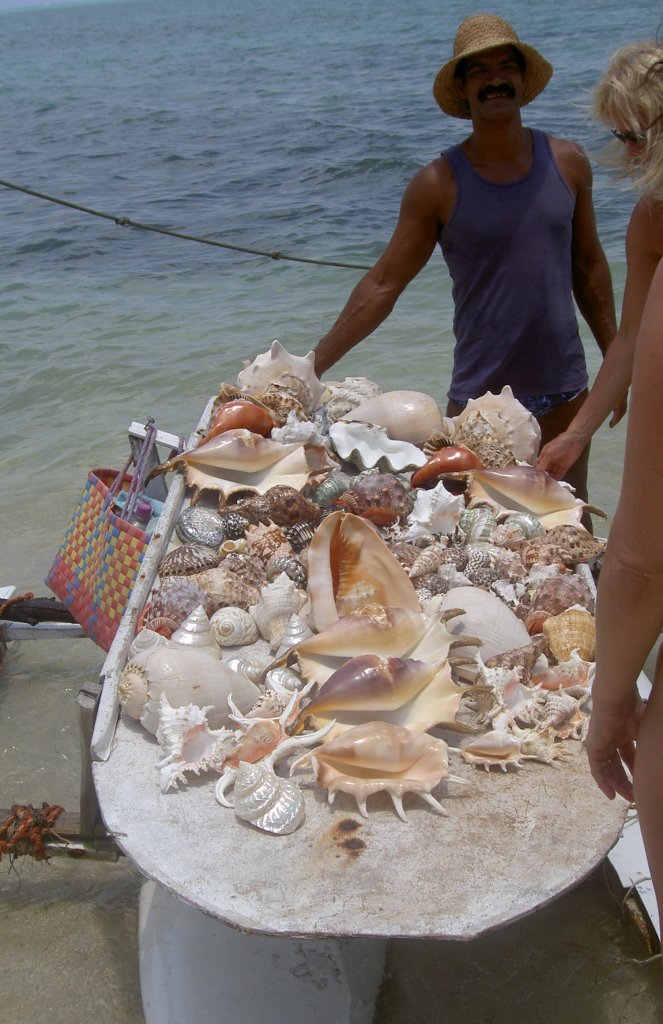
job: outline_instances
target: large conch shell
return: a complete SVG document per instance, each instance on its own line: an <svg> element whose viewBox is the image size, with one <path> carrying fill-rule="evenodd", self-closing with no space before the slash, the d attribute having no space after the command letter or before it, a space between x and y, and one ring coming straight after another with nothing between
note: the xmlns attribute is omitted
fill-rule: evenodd
<svg viewBox="0 0 663 1024"><path fill-rule="evenodd" d="M317 783L328 790L328 802L333 803L336 793L342 791L353 796L362 815L368 818L367 799L372 794L384 791L390 795L395 809L401 820L406 821L402 800L405 793L410 792L417 794L440 814L448 815L443 807L431 794L431 790L442 781L449 778L447 744L442 740L426 734L414 733L402 726L392 725L383 721L370 721L347 731L342 736L326 741L312 751L308 751L291 765L291 771L310 760L314 767Z"/></svg>
<svg viewBox="0 0 663 1024"><path fill-rule="evenodd" d="M369 605L396 606L419 613L421 608L413 585L403 568L373 527L361 518L349 513L338 512L327 516L316 531L308 550L308 585L313 623L316 630L321 631L339 618Z"/></svg>
<svg viewBox="0 0 663 1024"><path fill-rule="evenodd" d="M488 392L476 399L470 399L462 412L451 420L452 430L450 435L454 442L472 447L472 431L477 429L471 424L480 424L510 451L516 460L532 464L536 463L541 437L541 430L535 417L514 397L511 387L506 385L498 395Z"/></svg>
<svg viewBox="0 0 663 1024"><path fill-rule="evenodd" d="M385 428L390 438L411 443L415 445L421 445L433 431L438 430L442 425L442 414L436 401L426 393L414 391L401 391L397 390L381 394L362 402L342 418L348 421L361 421Z"/></svg>
<svg viewBox="0 0 663 1024"><path fill-rule="evenodd" d="M212 658L205 653L166 641L141 659L141 665L130 662L126 665L118 681L120 701L126 714L140 721L147 730L155 735L158 725L160 696L164 692L172 706L178 707L193 704L209 707L208 720L211 729L230 725L228 702L229 695L242 712L247 712L261 694L257 686L246 677L232 670L223 662Z"/></svg>
<svg viewBox="0 0 663 1024"><path fill-rule="evenodd" d="M524 624L504 602L495 595L480 588L469 586L452 587L441 599L441 608L447 612L453 609L461 609L461 613L449 621L449 631L460 639L465 635L478 639L481 644L480 652L482 659L486 661L494 656L528 644L531 638Z"/></svg>
<svg viewBox="0 0 663 1024"><path fill-rule="evenodd" d="M468 473L469 478L467 498L469 504L484 503L491 504L497 513L506 510L530 512L538 516L543 526L547 528L563 524L579 525L586 503L576 497L570 485L556 480L543 470L530 465L518 465L497 469L474 470Z"/></svg>
<svg viewBox="0 0 663 1024"><path fill-rule="evenodd" d="M383 658L377 655L363 655L351 659L334 672L320 689L318 696L302 710L295 729L300 730L311 722L316 730L335 721L330 733L331 738L358 724L377 719L408 727L414 731L423 732L437 725L455 728L462 688L453 683L447 659L432 664L417 660L394 657Z"/></svg>
<svg viewBox="0 0 663 1024"><path fill-rule="evenodd" d="M269 350L257 356L240 371L237 378L237 387L248 394L261 395L270 385L290 377L295 378L306 386L309 398L309 413L318 408L326 389L320 382L315 372L315 357L312 350L303 357L290 354L278 340L274 340Z"/></svg>
<svg viewBox="0 0 663 1024"><path fill-rule="evenodd" d="M285 444L241 428L228 430L193 449L178 455L164 464L162 468L168 470L184 466L186 483L194 489L193 504L201 491L208 490L219 492L227 498L237 491L248 490L263 494L276 485L285 484L301 491L312 472L321 472L333 468L325 447L294 443Z"/></svg>

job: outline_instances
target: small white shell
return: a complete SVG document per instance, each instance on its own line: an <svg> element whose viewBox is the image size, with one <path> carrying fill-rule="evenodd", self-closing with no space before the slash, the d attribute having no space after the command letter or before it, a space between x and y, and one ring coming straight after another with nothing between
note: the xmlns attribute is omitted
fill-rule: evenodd
<svg viewBox="0 0 663 1024"><path fill-rule="evenodd" d="M407 519L408 528L403 538L408 540L429 534L446 533L452 533L459 522L461 510L464 504L462 497L453 495L444 487L443 483L438 483L433 489L418 488L416 492L416 500L413 508Z"/></svg>
<svg viewBox="0 0 663 1024"><path fill-rule="evenodd" d="M294 583L285 573L281 573L274 582L262 588L260 592L260 600L256 605L252 605L249 610L255 621L261 634L269 643L272 649L276 649L280 645L290 618L300 610L306 601L306 593L298 588Z"/></svg>
<svg viewBox="0 0 663 1024"><path fill-rule="evenodd" d="M136 664L141 665L147 656L149 654L158 647L167 643L166 637L148 628L144 628L136 635L129 648L127 663L132 662Z"/></svg>
<svg viewBox="0 0 663 1024"><path fill-rule="evenodd" d="M232 606L222 608L215 612L210 619L211 630L217 644L221 647L242 646L251 644L258 639L258 626L249 612L241 608Z"/></svg>
<svg viewBox="0 0 663 1024"><path fill-rule="evenodd" d="M305 810L303 796L298 785L292 781L278 777L269 764L263 761L255 764L240 762L234 782L235 804L235 813L237 817L250 823L262 830L276 834L288 834L294 832L304 819Z"/></svg>
<svg viewBox="0 0 663 1024"><path fill-rule="evenodd" d="M292 443L322 445L326 443L324 436L321 432L317 423L309 420L300 420L292 409L288 414L285 424L281 427L274 428L271 433L272 439L284 444Z"/></svg>

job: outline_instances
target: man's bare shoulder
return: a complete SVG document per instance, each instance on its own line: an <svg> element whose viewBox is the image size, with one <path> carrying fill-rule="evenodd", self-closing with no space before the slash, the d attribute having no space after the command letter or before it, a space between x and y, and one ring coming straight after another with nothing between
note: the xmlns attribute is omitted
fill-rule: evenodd
<svg viewBox="0 0 663 1024"><path fill-rule="evenodd" d="M551 151L560 169L570 184L581 185L591 185L592 179L591 163L583 147L575 141L548 135Z"/></svg>
<svg viewBox="0 0 663 1024"><path fill-rule="evenodd" d="M456 190L455 182L451 168L447 160L440 156L421 168L410 181L406 189L404 199L409 204L435 211L437 218L444 224L455 202Z"/></svg>

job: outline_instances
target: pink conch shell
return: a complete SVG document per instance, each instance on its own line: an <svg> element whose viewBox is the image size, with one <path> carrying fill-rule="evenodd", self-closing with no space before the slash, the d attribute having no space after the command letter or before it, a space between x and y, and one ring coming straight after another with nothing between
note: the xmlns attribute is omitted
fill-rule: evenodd
<svg viewBox="0 0 663 1024"><path fill-rule="evenodd" d="M384 658L374 655L363 655L350 660L334 673L321 688L318 696L301 711L297 727L300 731L310 718L317 729L335 721L330 734L332 738L352 727L370 720L378 719L405 726L415 731L425 731L436 725L455 726L455 718L463 690L453 683L448 663L428 664L414 659Z"/></svg>
<svg viewBox="0 0 663 1024"><path fill-rule="evenodd" d="M363 421L385 428L390 438L409 442L415 445L421 445L431 433L442 426L442 414L436 401L425 393L413 391L391 391L366 400L342 417L349 421Z"/></svg>
<svg viewBox="0 0 663 1024"><path fill-rule="evenodd" d="M181 454L163 465L166 470L184 465L186 482L197 492L208 490L220 492L227 497L238 490L251 490L262 494L278 484L286 484L300 490L307 482L311 473L325 471L333 467L325 447L296 444L284 444L243 429L235 429L226 431L192 450Z"/></svg>
<svg viewBox="0 0 663 1024"><path fill-rule="evenodd" d="M362 519L349 513L336 512L327 517L316 531L308 550L308 583L313 623L318 632L342 617L370 604L393 605L419 613L421 608L412 583L398 561L372 526Z"/></svg>
<svg viewBox="0 0 663 1024"><path fill-rule="evenodd" d="M521 465L497 469L476 470L470 473L467 495L470 503L487 502L497 507L498 511L507 509L532 512L540 518L552 517L542 525L558 525L558 513L563 513L562 520L572 525L580 522L585 503L575 498L571 487L556 480L544 471L532 466Z"/></svg>
<svg viewBox="0 0 663 1024"><path fill-rule="evenodd" d="M341 736L325 742L296 760L290 771L309 760L313 763L317 782L328 791L328 801L332 803L338 790L354 796L361 815L368 817L366 803L370 795L384 791L388 793L400 818L406 820L402 802L404 794L408 792L416 793L440 814L447 813L439 802L431 796L431 790L449 776L448 769L447 746L443 740L382 721L370 721L347 731Z"/></svg>

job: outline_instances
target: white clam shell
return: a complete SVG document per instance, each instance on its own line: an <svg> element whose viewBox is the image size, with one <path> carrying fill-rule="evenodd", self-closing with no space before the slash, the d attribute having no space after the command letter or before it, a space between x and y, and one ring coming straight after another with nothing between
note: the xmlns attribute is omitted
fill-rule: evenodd
<svg viewBox="0 0 663 1024"><path fill-rule="evenodd" d="M292 781L278 777L268 763L260 762L253 764L240 762L234 784L235 812L237 817L250 823L261 830L277 834L288 834L294 832L304 819L305 810L303 796L298 785Z"/></svg>
<svg viewBox="0 0 663 1024"><path fill-rule="evenodd" d="M349 422L342 420L330 426L330 436L335 450L342 459L352 462L361 469L378 468L384 472L400 472L422 466L427 462L427 458L421 449L406 441L392 440L384 428L361 422Z"/></svg>
<svg viewBox="0 0 663 1024"><path fill-rule="evenodd" d="M434 432L442 429L443 417L437 402L429 395L422 392L397 390L380 394L361 403L343 417L347 421L361 421L385 428L390 438L420 445Z"/></svg>
<svg viewBox="0 0 663 1024"><path fill-rule="evenodd" d="M257 624L249 612L239 607L226 607L220 609L213 614L210 620L210 626L216 642L220 647L242 646L254 643L258 638L259 633Z"/></svg>

